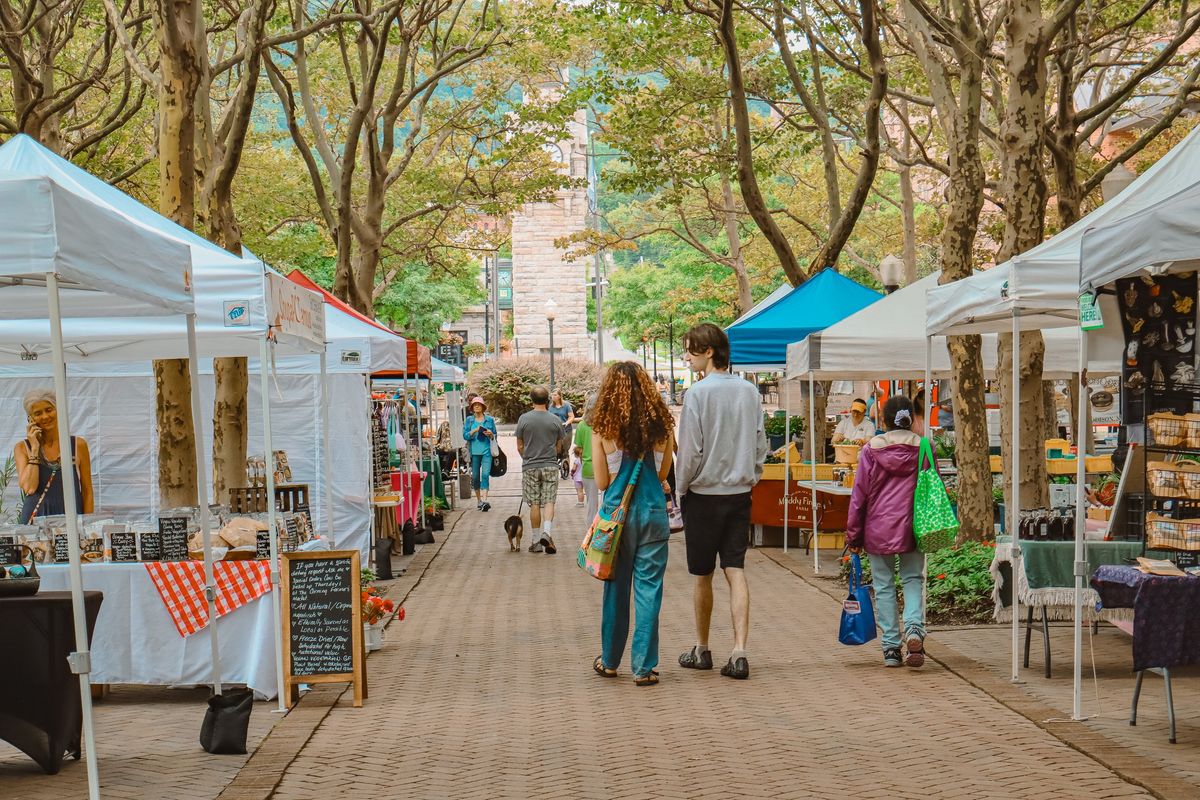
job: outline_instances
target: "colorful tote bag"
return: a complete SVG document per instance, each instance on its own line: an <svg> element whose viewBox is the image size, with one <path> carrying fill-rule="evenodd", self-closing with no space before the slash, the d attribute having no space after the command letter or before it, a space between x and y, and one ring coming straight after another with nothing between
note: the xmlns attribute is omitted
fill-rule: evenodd
<svg viewBox="0 0 1200 800"><path fill-rule="evenodd" d="M936 470L929 438L922 438L919 452L918 473L914 499L914 534L919 552L931 553L954 544L959 530L959 524L945 487Z"/></svg>
<svg viewBox="0 0 1200 800"><path fill-rule="evenodd" d="M851 559L852 565L848 582L849 588L848 596L843 603L839 632L839 642L845 645L862 645L876 638L876 624L869 587L863 585L861 560L859 554L852 554Z"/></svg>
<svg viewBox="0 0 1200 800"><path fill-rule="evenodd" d="M635 466L624 491L620 504L609 513L602 505L581 544L577 554L577 565L586 573L600 580L608 581L613 578L620 541L632 496L642 469L643 464L640 460Z"/></svg>

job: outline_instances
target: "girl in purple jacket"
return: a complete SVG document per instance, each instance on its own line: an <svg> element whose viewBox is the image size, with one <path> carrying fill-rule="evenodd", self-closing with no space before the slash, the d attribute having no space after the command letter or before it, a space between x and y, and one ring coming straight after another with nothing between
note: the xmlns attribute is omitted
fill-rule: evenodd
<svg viewBox="0 0 1200 800"><path fill-rule="evenodd" d="M913 505L921 438L911 431L915 415L911 401L903 395L895 395L887 401L883 413L887 431L874 437L861 449L849 509L846 540L851 553L867 553L872 573L876 620L881 628L884 665L897 668L902 664L901 633L898 615L895 575L897 559L904 598L903 637L907 652L902 661L911 667L921 667L924 661L924 555L917 550L913 530Z"/></svg>

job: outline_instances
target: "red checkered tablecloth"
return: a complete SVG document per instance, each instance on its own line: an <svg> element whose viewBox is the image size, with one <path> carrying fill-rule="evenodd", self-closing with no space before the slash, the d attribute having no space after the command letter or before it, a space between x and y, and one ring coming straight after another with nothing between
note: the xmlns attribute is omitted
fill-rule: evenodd
<svg viewBox="0 0 1200 800"><path fill-rule="evenodd" d="M208 606L204 594L204 566L201 561L182 562L149 562L144 565L181 637L186 637L208 626ZM217 589L215 604L218 618L223 616L271 591L269 565L267 561L218 561L214 566Z"/></svg>

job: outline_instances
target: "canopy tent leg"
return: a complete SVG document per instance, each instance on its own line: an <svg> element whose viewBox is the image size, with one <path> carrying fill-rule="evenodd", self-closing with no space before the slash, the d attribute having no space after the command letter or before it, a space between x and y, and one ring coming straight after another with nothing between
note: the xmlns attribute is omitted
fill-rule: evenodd
<svg viewBox="0 0 1200 800"><path fill-rule="evenodd" d="M89 800L99 800L100 793L90 680L91 662L82 581L76 484L75 461L71 445L70 418L67 392L65 355L63 341L58 279L56 273L46 273L46 281L52 346L54 361L54 383L60 438L68 446L60 447L61 483L66 520L73 619L76 648L68 658L71 671L78 675L82 709L83 757L86 764Z"/></svg>
<svg viewBox="0 0 1200 800"><path fill-rule="evenodd" d="M187 314L188 367L191 384L191 408L193 420L197 477L197 501L204 556L205 594L207 601L212 667L211 681L214 695L222 695L222 681L217 624L215 568L212 551L211 521L208 492L208 469L203 445L204 441L199 392L200 383L198 364L198 352L195 323L195 314Z"/></svg>
<svg viewBox="0 0 1200 800"><path fill-rule="evenodd" d="M416 443L417 461L417 470L421 475L418 494L420 527L423 531L427 523L426 519L424 491L424 471L425 464L424 455L423 418L420 401L420 379L418 375L414 383L414 401L416 408L416 427L417 439Z"/></svg>
<svg viewBox="0 0 1200 800"><path fill-rule="evenodd" d="M266 506L267 510L270 547L272 596L272 612L276 646L277 712L286 713L285 693L287 689L284 678L282 648L288 644L282 640L280 572L281 568L278 543L274 475L276 466L272 446L270 403L269 368L268 364L269 354L267 337L263 336L259 344L261 398L265 455Z"/></svg>
<svg viewBox="0 0 1200 800"><path fill-rule="evenodd" d="M1020 682L1020 659L1019 578L1023 565L1019 536L1020 494L1020 482L1019 477L1021 453L1020 442L1020 310L1014 310L1012 318L1012 381L1011 392L1012 440L1010 471L1012 515L1009 529L1011 540L1011 555L1010 562L1012 570L1011 605L1012 612L1011 631L1012 668L1011 682Z"/></svg>
<svg viewBox="0 0 1200 800"><path fill-rule="evenodd" d="M808 389L809 431L811 474L810 488L812 525L811 536L814 560L814 572L818 574L820 570L819 557L818 512L816 492L816 474L817 452L814 409L815 405L815 384L814 373L810 370L808 378Z"/></svg>
<svg viewBox="0 0 1200 800"><path fill-rule="evenodd" d="M785 466L783 500L784 504L783 529L783 552L788 553L790 494L790 417L790 402L785 399Z"/></svg>
<svg viewBox="0 0 1200 800"><path fill-rule="evenodd" d="M322 350L320 354L321 385L320 389L322 442L321 447L323 459L322 470L324 485L324 516L325 528L329 541L330 547L334 548L334 537L332 473L332 457L330 442L330 393L326 351Z"/></svg>
<svg viewBox="0 0 1200 800"><path fill-rule="evenodd" d="M933 407L932 370L931 366L932 360L932 337L926 334L925 341L925 364L923 389L924 393L924 412L923 429L925 436L931 439L930 422ZM922 609L927 611L928 605L928 556L923 556ZM936 451L934 457L936 467Z"/></svg>
<svg viewBox="0 0 1200 800"><path fill-rule="evenodd" d="M1088 435L1087 426L1089 398L1087 374L1088 358L1088 332L1081 329L1079 333L1079 372L1077 378L1079 382L1076 443L1077 477L1075 520L1074 590L1073 693L1072 720L1085 720L1082 711L1082 626L1083 592L1087 569L1085 554L1086 510L1086 463Z"/></svg>

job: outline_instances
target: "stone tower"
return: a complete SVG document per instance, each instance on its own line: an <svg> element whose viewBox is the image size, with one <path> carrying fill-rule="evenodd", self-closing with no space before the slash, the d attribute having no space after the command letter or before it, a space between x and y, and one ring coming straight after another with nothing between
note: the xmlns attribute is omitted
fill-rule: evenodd
<svg viewBox="0 0 1200 800"><path fill-rule="evenodd" d="M546 313L548 300L555 301L554 344L556 357L594 359L592 339L587 330L588 260L567 261L554 241L586 229L588 213L587 190L581 187L557 191L553 201L527 204L513 215L511 230L513 263L512 282L515 349L520 356L549 355L549 334ZM545 147L561 170L574 179L587 179L588 137L585 112L580 110L568 124L567 139ZM550 102L560 97L566 78L537 84L525 93L525 103Z"/></svg>

